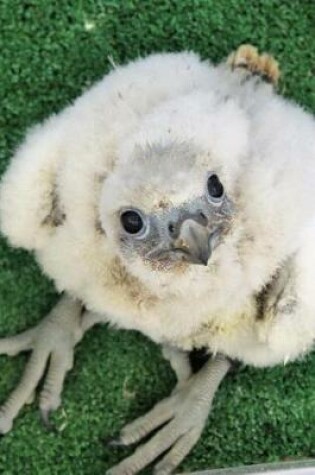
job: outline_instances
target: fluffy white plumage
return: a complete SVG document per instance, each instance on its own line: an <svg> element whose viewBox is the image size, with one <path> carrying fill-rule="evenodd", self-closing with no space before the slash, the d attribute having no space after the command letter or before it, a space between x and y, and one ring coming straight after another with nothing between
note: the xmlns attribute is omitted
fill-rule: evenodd
<svg viewBox="0 0 315 475"><path fill-rule="evenodd" d="M123 328L139 330L158 343L183 350L201 347L254 366L268 366L293 360L312 348L315 340L314 262L315 218L315 129L313 116L276 94L272 86L242 69L233 70L225 63L215 67L192 53L154 55L117 68L65 110L31 131L15 156L2 181L0 196L1 229L13 245L33 250L44 271L53 278L59 291L64 291L82 302L95 316L95 320L109 322ZM119 209L138 207L145 215L164 216L168 210L186 205L204 195L209 171L219 175L232 210L229 226L206 266L193 265L155 266L130 246L122 247Z"/></svg>

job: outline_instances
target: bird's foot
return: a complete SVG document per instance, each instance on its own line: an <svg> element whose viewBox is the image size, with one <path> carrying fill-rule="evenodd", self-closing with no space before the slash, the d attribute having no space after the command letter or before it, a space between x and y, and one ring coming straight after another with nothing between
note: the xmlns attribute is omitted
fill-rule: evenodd
<svg viewBox="0 0 315 475"><path fill-rule="evenodd" d="M192 376L168 398L160 402L148 413L123 428L118 439L111 441L110 445L119 446L127 446L139 441L156 429L164 425L149 441L138 448L135 453L107 471L107 475L132 475L137 473L166 451L169 451L155 467L154 471L155 475L167 475L172 473L197 442L205 425L212 403L214 395L218 386L230 367L229 361L220 355L210 361L196 374Z"/></svg>
<svg viewBox="0 0 315 475"><path fill-rule="evenodd" d="M259 76L266 81L276 86L280 76L280 71L278 62L271 55L264 53L260 54L255 46L243 44L235 51L230 54L227 61L233 70L235 69L242 68L250 74Z"/></svg>
<svg viewBox="0 0 315 475"><path fill-rule="evenodd" d="M4 338L0 339L0 354L14 355L24 351L31 350L32 354L28 362L21 381L6 401L0 408L0 434L6 434L12 427L13 421L22 407L32 399L36 388L45 371L47 364L49 365L43 388L40 394L39 404L42 418L44 423L49 427L49 413L58 408L61 402L60 396L67 371L73 366L73 350L76 343L82 338L83 332L81 326L82 307L80 303L64 296L46 318L41 321L38 326L13 337Z"/></svg>
<svg viewBox="0 0 315 475"><path fill-rule="evenodd" d="M177 349L173 347L165 345L162 350L162 353L165 359L167 359L176 375L177 380L177 384L176 388L178 388L182 385L189 379L192 374L192 368L190 362L188 353Z"/></svg>

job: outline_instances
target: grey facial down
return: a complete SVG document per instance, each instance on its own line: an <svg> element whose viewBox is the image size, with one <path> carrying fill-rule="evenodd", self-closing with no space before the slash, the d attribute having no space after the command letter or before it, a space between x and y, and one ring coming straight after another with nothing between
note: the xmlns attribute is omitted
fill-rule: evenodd
<svg viewBox="0 0 315 475"><path fill-rule="evenodd" d="M189 202L185 202L181 206L169 208L150 215L142 216L146 229L138 235L132 235L122 232L120 239L123 253L130 255L130 251L139 255L145 260L152 262L168 265L181 262L186 262L192 264L207 265L213 251L220 243L223 237L231 227L231 218L234 214L234 208L231 200L226 196L219 202L211 203L204 195Z"/></svg>

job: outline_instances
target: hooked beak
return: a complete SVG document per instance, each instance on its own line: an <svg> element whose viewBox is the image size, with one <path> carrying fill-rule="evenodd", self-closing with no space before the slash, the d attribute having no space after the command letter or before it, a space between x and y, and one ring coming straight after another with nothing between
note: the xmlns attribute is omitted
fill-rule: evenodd
<svg viewBox="0 0 315 475"><path fill-rule="evenodd" d="M182 223L178 237L174 243L173 252L181 254L183 261L206 266L213 250L218 240L218 238L221 232L220 227L211 233L207 227L190 218L186 220Z"/></svg>
<svg viewBox="0 0 315 475"><path fill-rule="evenodd" d="M146 254L146 259L157 262L165 263L184 262L206 266L213 251L218 245L220 236L223 232L222 226L218 226L215 230L207 228L208 223L202 222L201 224L200 214L195 216L191 214L182 221L178 230L172 240L167 247L163 243L159 246Z"/></svg>

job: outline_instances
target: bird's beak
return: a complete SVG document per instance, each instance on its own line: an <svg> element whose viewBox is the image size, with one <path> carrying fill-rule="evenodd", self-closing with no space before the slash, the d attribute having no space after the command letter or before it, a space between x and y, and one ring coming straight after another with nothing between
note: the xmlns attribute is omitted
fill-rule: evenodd
<svg viewBox="0 0 315 475"><path fill-rule="evenodd" d="M216 243L219 233L219 229L213 232L210 231L206 226L199 223L193 219L190 218L183 221L181 225L178 238L174 242L174 246L173 250L177 253L181 254L182 259L187 262L206 266Z"/></svg>

